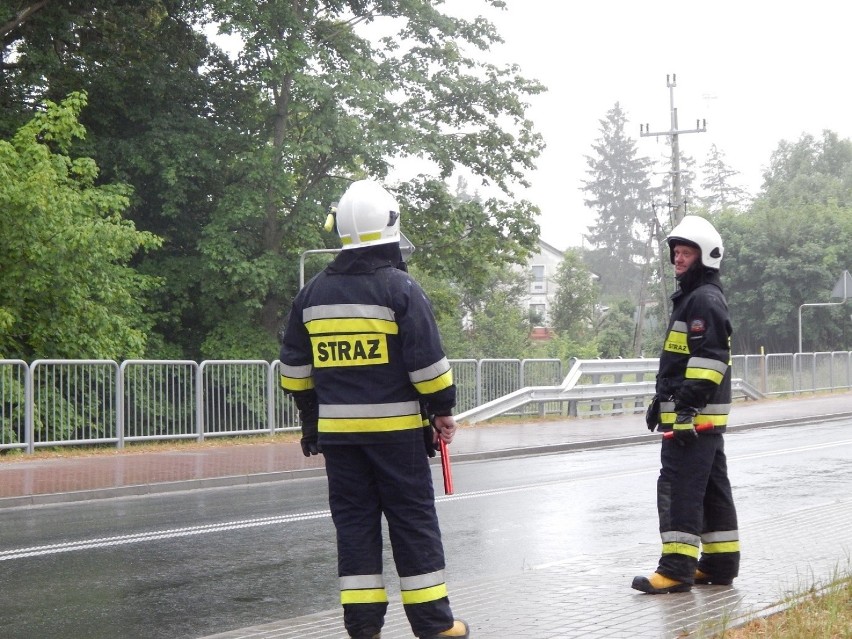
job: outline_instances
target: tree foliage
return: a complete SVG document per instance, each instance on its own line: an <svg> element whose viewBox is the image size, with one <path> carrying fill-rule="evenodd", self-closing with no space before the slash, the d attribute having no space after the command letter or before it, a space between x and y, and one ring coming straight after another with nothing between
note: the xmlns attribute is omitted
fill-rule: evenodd
<svg viewBox="0 0 852 639"><path fill-rule="evenodd" d="M0 131L8 133L42 99L85 88L92 100L83 117L90 133L84 150L102 166L101 180L126 182L133 187L128 214L140 227L164 238L162 250L137 258L136 269L164 281L148 311L154 323L149 355L196 357L266 357L275 352L274 336L297 286L299 256L305 250L337 245L337 239L320 231L327 206L338 199L350 180L365 177L388 179L394 165L407 158L423 158L430 167L421 178L392 187L403 206L403 229L416 244L423 269L440 275L465 268L472 291L481 290L488 279L484 263L520 263L537 238L536 208L512 195L544 146L526 116L526 98L544 87L521 76L516 66L496 66L486 59L490 46L501 41L493 26L483 19L463 20L441 12L439 3L415 0L320 2L304 0L251 3L238 0L157 0L88 2L71 0L61 3L15 3L1 15L3 98ZM443 182L462 169L490 190L487 200L455 203ZM242 43L238 50L225 52L206 36L212 27ZM481 0L501 8L499 0Z"/></svg>
<svg viewBox="0 0 852 639"><path fill-rule="evenodd" d="M844 208L852 206L852 141L840 138L835 132L823 131L822 138L818 139L809 134L803 134L797 142L781 141L771 156L769 166L764 173L764 180L760 199L772 206L788 206L802 204L826 204L833 202Z"/></svg>
<svg viewBox="0 0 852 639"><path fill-rule="evenodd" d="M0 357L29 358L48 357L83 358L111 358L138 357L143 355L149 319L144 315L142 299L154 282L128 266L131 259L140 249L157 247L158 239L150 233L137 231L132 223L122 218L131 191L125 184L96 184L99 169L91 158L70 156L73 143L86 135L77 118L86 103L86 95L73 93L59 105L49 102L8 141L0 141L0 268L4 284L0 289Z"/></svg>
<svg viewBox="0 0 852 639"><path fill-rule="evenodd" d="M835 133L824 132L822 141L804 134L796 144L782 141L774 153L762 189L750 211L741 215L731 213L715 218L725 242L726 252L722 267L734 321L736 351L754 353L762 346L769 352L793 352L798 349L799 307L803 304L828 302L832 289L845 270L849 270L852 241L852 141L839 139ZM808 350L836 350L848 347L850 335L848 306L803 309L803 349Z"/></svg>

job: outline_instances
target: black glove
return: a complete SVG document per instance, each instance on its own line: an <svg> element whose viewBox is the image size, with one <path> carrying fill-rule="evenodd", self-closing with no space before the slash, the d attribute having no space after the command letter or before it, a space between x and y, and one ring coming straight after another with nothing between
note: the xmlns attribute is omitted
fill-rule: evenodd
<svg viewBox="0 0 852 639"><path fill-rule="evenodd" d="M675 440L679 445L684 446L693 442L698 439L698 434L694 426L694 419L698 412L695 408L679 408L673 427L673 435Z"/></svg>
<svg viewBox="0 0 852 639"><path fill-rule="evenodd" d="M649 431L654 432L659 422L660 414L660 401L658 396L654 395L646 411L645 418L646 425Z"/></svg>
<svg viewBox="0 0 852 639"><path fill-rule="evenodd" d="M305 457L309 457L321 453L321 450L318 444L318 426L316 422L302 423L302 437L300 441L302 451Z"/></svg>

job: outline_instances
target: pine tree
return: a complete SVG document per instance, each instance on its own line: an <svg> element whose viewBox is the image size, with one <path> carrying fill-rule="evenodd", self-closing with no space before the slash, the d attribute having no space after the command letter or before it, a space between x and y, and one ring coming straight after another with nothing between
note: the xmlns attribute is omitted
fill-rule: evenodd
<svg viewBox="0 0 852 639"><path fill-rule="evenodd" d="M646 240L652 220L653 189L649 177L652 161L645 157L637 157L636 141L625 134L626 115L617 102L600 122L600 136L593 145L594 155L586 156L589 179L584 181L585 205L597 212L597 223L590 227L586 238L592 246L589 258L593 271L601 276L601 287L605 295L634 298L641 278L641 263L645 254Z"/></svg>
<svg viewBox="0 0 852 639"><path fill-rule="evenodd" d="M740 173L726 165L724 153L713 144L710 149L707 160L702 167L705 177L701 184L702 189L709 194L700 199L710 212L717 213L729 207L740 208L748 199L748 194L744 189L734 184L733 179Z"/></svg>

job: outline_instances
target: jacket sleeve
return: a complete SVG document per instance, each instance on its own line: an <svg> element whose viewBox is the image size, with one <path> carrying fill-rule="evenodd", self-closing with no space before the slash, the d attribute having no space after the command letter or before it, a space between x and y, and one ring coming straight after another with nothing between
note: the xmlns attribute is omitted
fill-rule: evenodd
<svg viewBox="0 0 852 639"><path fill-rule="evenodd" d="M436 415L451 415L456 401L456 389L450 364L444 353L436 320L433 313L431 304L422 288L410 277L406 277L405 305L398 313L397 318L402 342L403 356L410 380L420 395L428 413Z"/></svg>
<svg viewBox="0 0 852 639"><path fill-rule="evenodd" d="M675 393L675 411L688 407L700 409L707 405L708 401L724 383L729 383L731 354L730 347L731 325L725 299L719 290L709 287L693 299L686 310L687 341L689 349L689 357L683 382Z"/></svg>
<svg viewBox="0 0 852 639"><path fill-rule="evenodd" d="M306 328L301 320L301 311L300 298L297 296L285 322L285 327L282 334L281 341L279 372L281 388L286 392L292 394L299 410L303 421L309 423L314 420L317 409L316 393L314 389L313 374L313 358L310 339Z"/></svg>

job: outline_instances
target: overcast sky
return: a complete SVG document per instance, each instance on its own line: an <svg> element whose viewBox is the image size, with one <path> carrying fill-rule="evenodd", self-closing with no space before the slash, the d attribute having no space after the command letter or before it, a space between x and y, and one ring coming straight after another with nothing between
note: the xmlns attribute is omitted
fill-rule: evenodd
<svg viewBox="0 0 852 639"><path fill-rule="evenodd" d="M532 100L529 114L548 146L530 178L534 186L522 195L541 208L542 239L560 249L581 245L581 237L595 216L583 203L582 182L587 176L585 158L599 134L599 122L618 101L628 116L627 133L635 138L640 153L655 157L663 151L664 139L639 138L639 124L649 124L652 132L670 129L670 95L665 76L677 75L674 97L680 129L694 128L696 119L707 119L707 132L680 135L681 152L695 158L698 169L705 161L711 143L723 152L730 167L740 172L740 185L755 194L762 183L762 171L780 140L796 141L804 132L819 136L823 129L831 129L844 138L852 138L852 83L848 68L852 55L852 5L844 0L738 0L705 2L657 0L506 0L507 11L489 11L480 0L447 0L454 14L481 13L493 21L506 41L493 60L520 64L524 76L537 79L550 90Z"/></svg>

